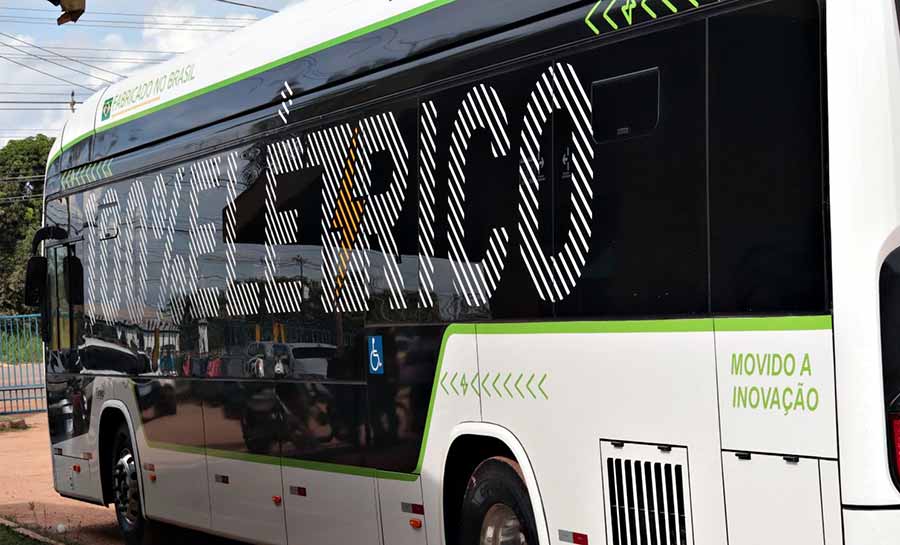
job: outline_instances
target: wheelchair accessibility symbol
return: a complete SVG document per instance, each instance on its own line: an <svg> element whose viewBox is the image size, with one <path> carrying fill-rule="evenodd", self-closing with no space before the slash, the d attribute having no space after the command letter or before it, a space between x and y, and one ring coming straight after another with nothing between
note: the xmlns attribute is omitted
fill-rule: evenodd
<svg viewBox="0 0 900 545"><path fill-rule="evenodd" d="M369 336L367 339L368 350L369 374L380 375L384 374L383 349L383 341L382 336Z"/></svg>

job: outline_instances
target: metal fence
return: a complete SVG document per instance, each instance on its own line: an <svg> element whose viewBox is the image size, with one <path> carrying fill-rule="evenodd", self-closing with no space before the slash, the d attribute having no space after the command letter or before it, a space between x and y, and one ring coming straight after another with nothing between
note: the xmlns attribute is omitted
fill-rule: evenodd
<svg viewBox="0 0 900 545"><path fill-rule="evenodd" d="M45 378L43 360L43 349L40 333L39 315L0 316L0 414L12 414L42 411L46 409Z"/></svg>

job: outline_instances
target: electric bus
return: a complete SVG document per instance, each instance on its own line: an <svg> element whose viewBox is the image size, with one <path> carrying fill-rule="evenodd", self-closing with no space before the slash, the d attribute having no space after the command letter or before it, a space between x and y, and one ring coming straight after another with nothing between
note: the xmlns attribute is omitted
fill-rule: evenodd
<svg viewBox="0 0 900 545"><path fill-rule="evenodd" d="M43 227L34 238L25 297L42 312L54 482L59 495L114 508L126 543L146 542L162 524L269 545L780 545L890 545L900 539L900 93L900 30L895 2L888 0L307 0L195 51L176 57L99 91L69 119L48 160Z"/></svg>

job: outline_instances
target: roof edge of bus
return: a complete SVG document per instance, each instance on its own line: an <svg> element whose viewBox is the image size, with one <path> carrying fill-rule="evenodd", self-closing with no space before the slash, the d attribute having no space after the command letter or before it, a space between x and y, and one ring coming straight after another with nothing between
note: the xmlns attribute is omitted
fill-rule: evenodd
<svg viewBox="0 0 900 545"><path fill-rule="evenodd" d="M67 126L71 129L82 126L83 130L71 130L74 134L70 140L65 132L60 138L60 145L52 149L47 164L48 168L66 152L86 139L176 105L255 76L309 55L452 3L457 0L406 0L383 8L379 11L354 9L361 0L307 0L225 36L222 41L204 46L173 58L99 90L87 100L79 110L71 116ZM288 36L291 22L301 18L327 21L317 33L304 34L293 40L272 44L262 62L253 60L254 56L241 51L242 44L258 43L266 36ZM352 13L356 19L323 16L322 11L340 15L343 9L345 16ZM198 74L197 68L209 67L215 69L217 63L222 70ZM107 97L101 106L101 97Z"/></svg>

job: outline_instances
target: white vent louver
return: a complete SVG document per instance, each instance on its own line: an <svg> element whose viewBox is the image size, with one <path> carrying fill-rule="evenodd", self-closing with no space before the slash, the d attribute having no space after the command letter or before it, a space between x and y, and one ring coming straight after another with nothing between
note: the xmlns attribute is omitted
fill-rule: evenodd
<svg viewBox="0 0 900 545"><path fill-rule="evenodd" d="M607 542L612 545L693 545L693 540L687 455L687 448L607 441L600 441L606 512Z"/></svg>

